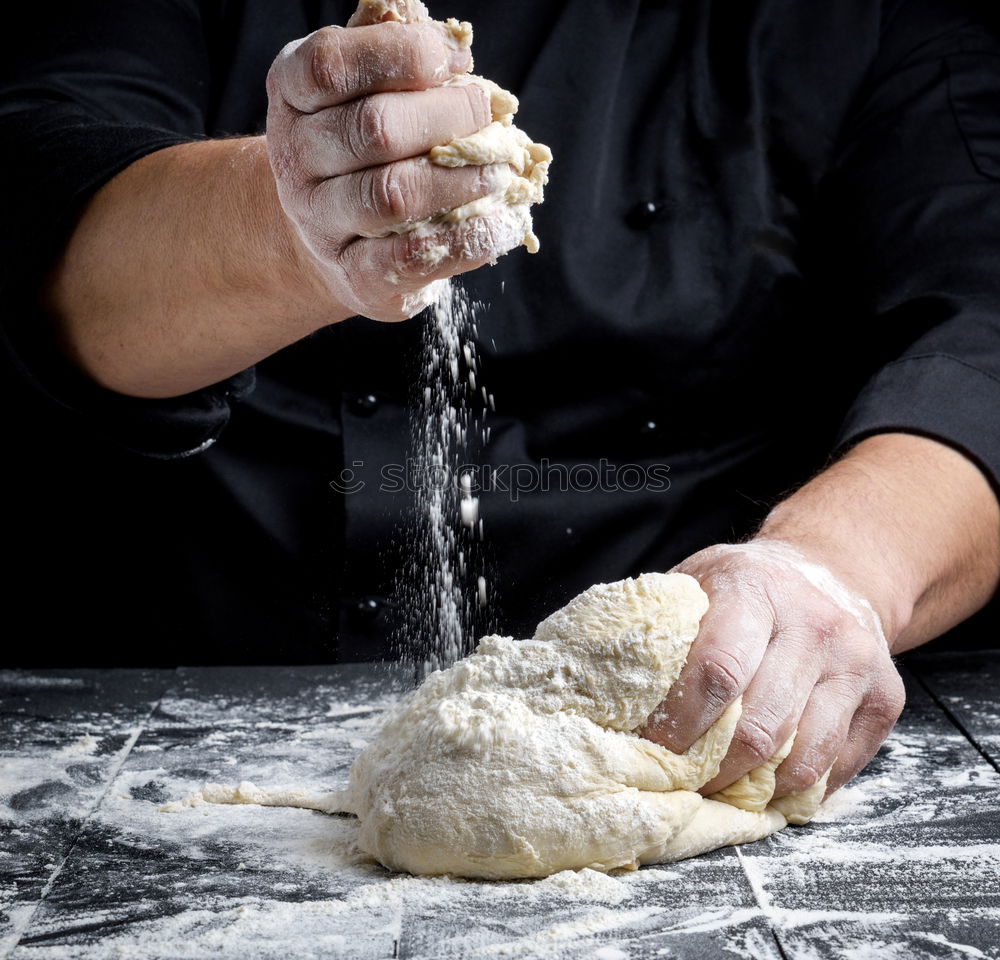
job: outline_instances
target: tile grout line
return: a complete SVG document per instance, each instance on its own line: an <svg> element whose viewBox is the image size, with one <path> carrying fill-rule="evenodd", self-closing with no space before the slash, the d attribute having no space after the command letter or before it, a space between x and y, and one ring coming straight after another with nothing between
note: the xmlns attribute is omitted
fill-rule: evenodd
<svg viewBox="0 0 1000 960"><path fill-rule="evenodd" d="M909 672L945 715L948 719L992 768L1000 775L1000 764L978 743L976 739L958 717L924 679L922 675L912 668L908 667Z"/></svg>
<svg viewBox="0 0 1000 960"><path fill-rule="evenodd" d="M7 960L20 946L22 939L50 892L60 874L77 847L81 836L88 823L101 804L131 753L138 739L144 731L151 718L172 688L172 684L168 684L154 703L126 743L122 757L111 771L105 786L93 803L81 821L80 826L68 850L47 879L34 906L16 930L12 931L13 942L10 948L0 960Z"/></svg>
<svg viewBox="0 0 1000 960"><path fill-rule="evenodd" d="M768 924L768 928L782 960L789 960L778 934L773 915L770 898L757 879L752 876L745 859L738 845L734 845L733 850L740 864L741 870L750 887L759 911Z"/></svg>

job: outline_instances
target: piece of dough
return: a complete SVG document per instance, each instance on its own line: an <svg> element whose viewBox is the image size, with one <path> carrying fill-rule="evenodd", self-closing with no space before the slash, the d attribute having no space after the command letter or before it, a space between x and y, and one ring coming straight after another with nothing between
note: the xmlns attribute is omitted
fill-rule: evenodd
<svg viewBox="0 0 1000 960"><path fill-rule="evenodd" d="M445 167L509 163L512 173L510 184L496 193L453 210L443 211L431 219L410 221L394 228L394 233L432 232L435 227L456 225L474 217L491 216L496 229L503 235L501 246L508 248L523 243L532 254L539 250L539 242L533 231L531 206L543 201L552 154L548 147L535 143L512 123L519 105L515 96L487 79L469 74L452 78L450 85L475 84L481 86L490 97L493 122L479 133L433 148L429 155L430 162ZM359 8L347 24L352 27L388 22L423 22L431 20L427 7L419 0L361 0ZM471 47L474 32L470 23L449 19L442 24L457 45Z"/></svg>
<svg viewBox="0 0 1000 960"><path fill-rule="evenodd" d="M822 800L824 784L797 797L769 803L780 757L707 800L695 792L717 774L741 712L737 701L689 751L680 756L636 734L679 676L709 599L690 575L655 573L591 588L540 623L531 641L492 636L482 640L473 655L430 677L399 706L352 767L345 807L360 818L359 847L388 867L413 873L493 878L540 877L566 869L590 868L604 871L684 858L725 845L757 840L793 822L806 822Z"/></svg>

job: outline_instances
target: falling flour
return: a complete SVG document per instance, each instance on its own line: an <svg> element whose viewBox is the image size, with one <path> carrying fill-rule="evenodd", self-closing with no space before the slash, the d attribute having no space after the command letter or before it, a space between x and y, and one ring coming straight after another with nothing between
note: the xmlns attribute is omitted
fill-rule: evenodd
<svg viewBox="0 0 1000 960"><path fill-rule="evenodd" d="M456 280L437 280L409 297L414 308L430 305L422 343L420 393L410 429L416 482L415 527L404 534L409 555L395 587L397 616L395 645L401 658L415 661L424 673L448 666L471 651L479 623L476 613L488 606L489 590L478 547L483 540L484 524L471 470L462 471L473 445L490 441L486 415L495 403L479 377L474 304ZM431 164L446 168L503 164L510 175L495 193L429 218L402 223L389 232L413 234L421 261L429 268L437 266L462 243L462 231L477 223L487 234L496 257L523 244L532 254L540 248L532 226L531 206L542 201L552 155L546 146L535 143L512 122L518 109L517 97L485 78L464 74L450 78L448 85L479 85L489 97L493 121L479 132L433 148L427 157ZM430 14L421 0L362 0L348 26L431 21ZM472 46L472 25L452 19L440 24L451 41L464 49Z"/></svg>
<svg viewBox="0 0 1000 960"><path fill-rule="evenodd" d="M416 485L415 524L407 533L408 558L396 587L397 606L402 612L396 644L402 657L415 660L425 673L448 666L469 652L481 619L477 614L488 602L488 587L480 548L485 531L470 465L472 445L485 440L487 409L478 395L478 353L474 335L475 305L461 286L451 281L442 285L438 298L430 309L423 333L419 401L414 407L411 426Z"/></svg>

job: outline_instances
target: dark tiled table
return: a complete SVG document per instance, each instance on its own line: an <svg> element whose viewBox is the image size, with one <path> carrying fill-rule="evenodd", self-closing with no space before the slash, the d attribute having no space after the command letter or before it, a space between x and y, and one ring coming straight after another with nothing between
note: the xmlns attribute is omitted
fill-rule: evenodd
<svg viewBox="0 0 1000 960"><path fill-rule="evenodd" d="M512 957L673 958L1000 958L1000 651L973 654L926 654L907 660L908 706L895 731L870 767L811 824L745 847L577 886L557 881L492 884L394 876L378 867L346 862L352 822L302 810L210 805L164 814L160 806L194 792L204 781L332 789L343 786L349 767L404 684L400 673L363 667L0 672L0 958L68 960L79 958L391 958Z"/></svg>

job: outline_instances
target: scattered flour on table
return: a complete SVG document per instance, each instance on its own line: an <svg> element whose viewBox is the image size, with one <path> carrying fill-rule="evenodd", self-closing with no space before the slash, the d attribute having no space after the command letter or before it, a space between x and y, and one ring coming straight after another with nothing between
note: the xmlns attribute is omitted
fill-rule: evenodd
<svg viewBox="0 0 1000 960"><path fill-rule="evenodd" d="M869 796L864 790L856 786L844 786L835 792L823 802L812 818L813 823L829 823L854 819L860 814L867 811L870 806Z"/></svg>
<svg viewBox="0 0 1000 960"><path fill-rule="evenodd" d="M774 856L743 855L765 897L763 907L716 886L722 864L711 858L630 873L562 872L540 881L490 882L392 876L357 854L357 821L298 809L202 804L166 816L162 804L197 792L206 778L252 779L267 784L295 783L315 798L344 786L356 736L371 738L398 695L331 692L288 709L272 701L226 697L176 699L163 704L168 716L185 715L181 728L202 731L138 744L158 749L134 752L90 820L97 836L113 837L118 848L152 852L158 865L155 880L145 875L145 859L122 858L121 899L72 904L34 921L36 938L24 956L53 960L146 960L150 957L278 960L392 955L394 941L419 928L425 953L408 946L407 955L432 960L445 956L574 959L619 951L627 956L684 955L691 943L707 936L716 957L778 958L768 926L789 932L796 958L942 955L996 958L997 953L964 945L961 930L979 923L1000 924L1000 910L983 904L941 908L950 926L947 946L912 913L895 920L897 904L830 910L813 896L816 878L841 869L852 890L860 879L875 897L904 868L908 876L954 890L977 888L1000 873L1000 850L992 844L935 845L924 831L928 814L937 819L974 815L991 790L984 763L982 787L949 796L940 784L952 771L938 760L937 744L904 727L892 733L879 768L857 781L856 818L840 816L774 839ZM2 807L3 783L21 790L78 762L70 753L48 764L32 747L35 781L27 765L14 770L7 755L0 762L0 813L11 821L10 842L32 844L32 812ZM892 842L873 842L891 828ZM156 895L140 892L152 880Z"/></svg>
<svg viewBox="0 0 1000 960"><path fill-rule="evenodd" d="M35 693L43 691L70 690L82 690L87 688L90 682L84 678L64 677L57 677L27 673L22 671L10 670L0 670L0 687L6 693L16 693L20 691Z"/></svg>

